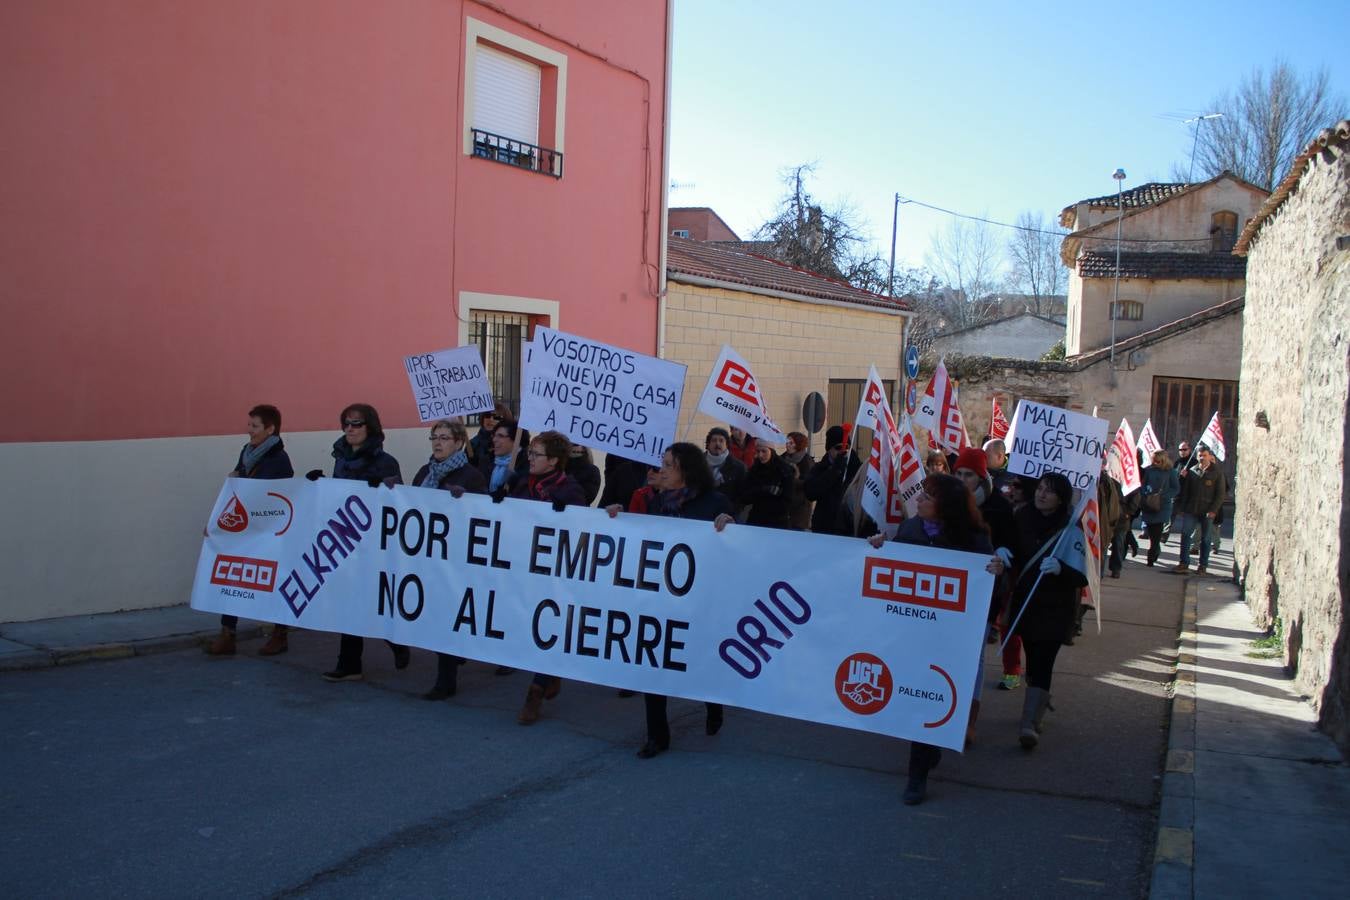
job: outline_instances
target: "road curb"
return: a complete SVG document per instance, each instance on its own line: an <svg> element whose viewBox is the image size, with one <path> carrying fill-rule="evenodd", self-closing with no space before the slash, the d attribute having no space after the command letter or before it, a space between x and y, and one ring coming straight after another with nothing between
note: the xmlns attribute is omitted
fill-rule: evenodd
<svg viewBox="0 0 1350 900"><path fill-rule="evenodd" d="M91 662L170 652L198 647L218 634L219 629L214 628L190 633L159 636L137 640L70 647L34 647L29 651L0 657L0 672L33 670ZM241 625L236 632L237 640L243 641L261 637L265 632L266 626L260 624L248 626Z"/></svg>
<svg viewBox="0 0 1350 900"><path fill-rule="evenodd" d="M1149 898L1192 898L1194 894L1194 767L1196 743L1196 665L1198 646L1198 579L1188 578L1185 592L1172 699L1168 746L1164 770L1152 875Z"/></svg>

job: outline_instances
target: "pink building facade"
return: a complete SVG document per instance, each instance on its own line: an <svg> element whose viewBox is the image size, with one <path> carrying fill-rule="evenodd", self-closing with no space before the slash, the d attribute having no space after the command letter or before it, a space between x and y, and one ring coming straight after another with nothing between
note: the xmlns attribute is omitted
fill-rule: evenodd
<svg viewBox="0 0 1350 900"><path fill-rule="evenodd" d="M402 356L478 341L504 380L520 335L539 322L652 354L659 349L670 16L668 0L507 0L486 5L459 0L374 4L356 0L239 0L198 3L13 0L0 6L0 116L6 124L0 184L0 288L7 320L2 368L10 409L0 422L6 507L25 511L0 525L0 545L10 577L0 622L184 602L203 522L238 451L249 406L266 401L283 409L283 434L297 470L332 466L327 454L344 404L366 401L378 407L407 476L424 460L426 445L401 362Z"/></svg>

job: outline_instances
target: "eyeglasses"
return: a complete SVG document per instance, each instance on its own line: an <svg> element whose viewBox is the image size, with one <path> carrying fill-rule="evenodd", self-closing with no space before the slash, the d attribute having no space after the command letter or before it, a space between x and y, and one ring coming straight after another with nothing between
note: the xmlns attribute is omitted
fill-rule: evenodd
<svg viewBox="0 0 1350 900"><path fill-rule="evenodd" d="M367 426L366 420L346 420L342 423L344 428L359 428Z"/></svg>
<svg viewBox="0 0 1350 900"><path fill-rule="evenodd" d="M450 441L454 440L454 435L430 435L429 440L433 442L442 441Z"/></svg>
<svg viewBox="0 0 1350 900"><path fill-rule="evenodd" d="M1191 448L1185 445L1180 445L1178 448L1179 452L1190 452Z"/></svg>
<svg viewBox="0 0 1350 900"><path fill-rule="evenodd" d="M537 452L532 450L527 452L527 458L533 459L542 458L547 458L548 454L544 452Z"/></svg>

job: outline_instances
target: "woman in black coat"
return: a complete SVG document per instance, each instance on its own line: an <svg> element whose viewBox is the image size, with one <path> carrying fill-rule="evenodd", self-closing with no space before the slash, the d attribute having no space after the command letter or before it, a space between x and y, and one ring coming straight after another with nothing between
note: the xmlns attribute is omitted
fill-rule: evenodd
<svg viewBox="0 0 1350 900"><path fill-rule="evenodd" d="M339 418L344 432L334 443L332 453L334 459L333 478L364 481L373 486L402 484L401 471L397 460L383 449L384 435L377 410L367 404L352 404L345 408ZM363 637L343 634L340 641L340 650L336 668L323 674L324 679L332 682L360 680L362 676ZM405 669L411 660L408 647L386 641L393 651L396 669ZM316 468L305 475L311 480L316 480L324 474Z"/></svg>
<svg viewBox="0 0 1350 900"><path fill-rule="evenodd" d="M975 498L960 478L940 473L932 473L925 478L917 498L917 516L902 521L894 539L898 542L982 554L994 554L989 531L976 505ZM928 773L940 763L941 751L939 747L919 742L911 742L908 779L902 801L907 805L916 805L925 799ZM1001 558L992 555L986 569L997 576L1003 573L1005 565ZM983 670L982 657L977 668L976 697L978 699ZM884 542L884 535L874 535L868 542L878 549ZM972 702L972 715L979 700L975 698Z"/></svg>
<svg viewBox="0 0 1350 900"><path fill-rule="evenodd" d="M468 454L469 436L463 423L441 420L433 423L430 433L431 451L430 460L417 471L412 486L450 491L457 498L465 493L484 494L488 491L484 475L472 464ZM457 691L457 670L464 661L462 657L437 652L437 679L432 688L422 695L424 700L435 701L453 697Z"/></svg>
<svg viewBox="0 0 1350 900"><path fill-rule="evenodd" d="M791 512L795 488L796 472L766 441L757 441L754 451L754 460L741 484L740 501L749 507L747 524L786 529L791 528Z"/></svg>
<svg viewBox="0 0 1350 900"><path fill-rule="evenodd" d="M648 514L695 520L714 521L722 517L730 518L731 503L716 488L704 454L694 444L679 442L669 446L663 455L661 471L653 482L658 491L648 506ZM667 696L644 693L647 739L636 755L640 758L649 759L669 749L671 737L667 714ZM723 708L720 704L706 703L705 733L710 736L717 734L723 723ZM616 504L605 508L611 517L617 516L621 508Z"/></svg>
<svg viewBox="0 0 1350 900"><path fill-rule="evenodd" d="M1072 486L1062 474L1046 473L1037 482L1032 501L1017 512L1018 544L1013 549L1011 563L1017 574L1010 609L1012 632L1022 638L1027 664L1027 689L1019 731L1019 741L1025 749L1032 749L1038 744L1042 721L1049 704L1053 669L1060 647L1073 637L1077 616L1080 590L1087 582L1083 574L1062 564L1053 554L1057 542L1069 524L1073 503Z"/></svg>

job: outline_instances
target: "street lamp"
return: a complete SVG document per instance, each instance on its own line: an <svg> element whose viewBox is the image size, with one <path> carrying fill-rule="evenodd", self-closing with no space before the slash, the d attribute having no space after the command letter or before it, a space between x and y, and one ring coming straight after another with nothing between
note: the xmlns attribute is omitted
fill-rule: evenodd
<svg viewBox="0 0 1350 900"><path fill-rule="evenodd" d="M1113 296L1110 312L1111 325L1110 366L1113 373L1115 368L1116 321L1119 316L1119 292L1121 241L1121 232L1123 216L1123 184L1126 174L1123 168L1117 168L1112 174L1112 178L1117 181L1118 208L1115 270Z"/></svg>

